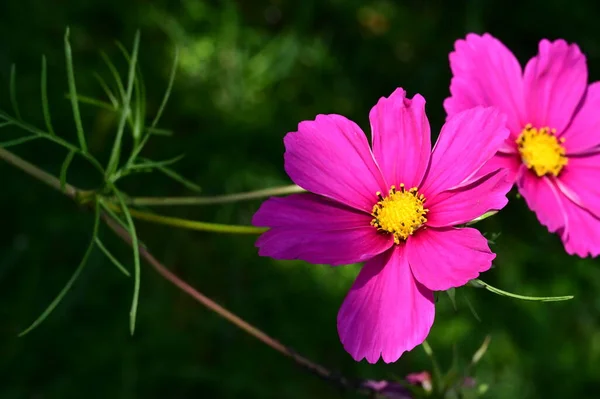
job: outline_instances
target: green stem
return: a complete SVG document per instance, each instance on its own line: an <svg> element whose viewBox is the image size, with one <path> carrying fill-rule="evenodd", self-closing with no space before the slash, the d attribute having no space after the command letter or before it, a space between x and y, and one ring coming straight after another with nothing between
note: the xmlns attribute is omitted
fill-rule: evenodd
<svg viewBox="0 0 600 399"><path fill-rule="evenodd" d="M544 297L522 296L524 295L515 294L496 288L478 279L474 279L473 282L482 286L489 291L502 296L512 297L513 298L522 300L548 302L569 300L575 297L571 295L566 296Z"/></svg>
<svg viewBox="0 0 600 399"><path fill-rule="evenodd" d="M133 209L129 209L130 215L134 218L154 223L166 225L185 229L221 233L244 234L260 234L266 231L267 228L239 225L232 225L202 222L179 218L159 215L140 211ZM111 203L105 203L106 206L117 212L122 212L121 207Z"/></svg>
<svg viewBox="0 0 600 399"><path fill-rule="evenodd" d="M220 204L249 200L273 196L284 195L304 192L305 190L296 185L289 185L281 187L271 188L241 193L208 197L201 197L197 196L189 197L137 197L128 199L128 203L132 205L143 206L184 206Z"/></svg>

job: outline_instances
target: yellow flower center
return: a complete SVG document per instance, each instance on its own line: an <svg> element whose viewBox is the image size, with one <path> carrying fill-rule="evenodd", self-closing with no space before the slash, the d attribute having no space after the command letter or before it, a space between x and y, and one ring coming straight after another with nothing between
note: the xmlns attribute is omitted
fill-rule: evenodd
<svg viewBox="0 0 600 399"><path fill-rule="evenodd" d="M533 170L537 176L541 177L547 174L558 176L562 169L568 162L564 146L564 138L558 139L555 135L557 130L546 127L538 129L534 128L528 123L516 141L522 160L528 169Z"/></svg>
<svg viewBox="0 0 600 399"><path fill-rule="evenodd" d="M406 190L404 184L401 184L398 192L395 186L391 186L389 193L385 198L380 192L376 192L380 200L374 205L372 212L373 219L370 224L380 231L394 234L394 243L399 244L401 240L405 240L427 221L425 214L429 211L422 206L425 200L423 195L418 193L417 187Z"/></svg>

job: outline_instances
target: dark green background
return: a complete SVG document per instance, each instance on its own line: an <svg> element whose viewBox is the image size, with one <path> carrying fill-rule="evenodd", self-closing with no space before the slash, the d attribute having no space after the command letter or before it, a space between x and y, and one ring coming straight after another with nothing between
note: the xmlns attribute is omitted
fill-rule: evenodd
<svg viewBox="0 0 600 399"><path fill-rule="evenodd" d="M535 53L540 38L563 38L579 44L588 57L591 81L600 79L599 4L591 1L368 2L355 0L249 1L5 0L0 6L0 56L1 104L7 110L10 63L17 63L20 109L26 120L42 125L39 91L40 56L47 55L54 125L63 136L75 141L75 131L67 100L62 41L66 25L70 26L78 86L82 95L103 96L91 73L110 77L97 52L104 49L126 73L114 39L131 46L136 28L142 32L140 61L148 89L149 114L155 113L167 81L174 45L181 49L177 81L161 126L175 131L173 138L154 138L144 154L158 160L185 153L176 170L201 185L205 195L236 192L288 184L282 161L284 134L318 113L341 113L368 129L368 111L380 96L388 95L398 86L425 96L433 131L438 131L444 117L442 101L447 95L450 76L447 58L455 40L470 32L491 32L513 50L522 63ZM0 398L313 398L352 397L296 367L293 363L189 299L147 267L143 267L141 299L136 334L132 338L127 330L132 281L124 278L97 250L70 295L41 327L20 340L15 335L35 319L66 282L83 254L91 232L91 217L67 199L12 167L0 162L1 189L0 276ZM458 308L456 312L445 294L439 295L435 325L428 339L443 366L449 367L455 349L464 364L489 333L492 337L490 349L476 370L477 381L490 385L487 398L594 398L600 389L600 272L597 261L567 257L558 238L548 233L513 192L510 205L501 214L479 225L484 232L502 232L494 248L499 255L494 269L483 276L484 280L509 291L533 295L577 295L573 301L558 303L525 303L469 287L457 290ZM258 258L252 236L231 236L183 231L139 222L139 235L159 259L204 293L299 352L352 378L390 379L431 367L420 346L391 365L356 364L344 351L337 337L335 318L339 306L357 271L356 267L336 268ZM161 210L176 215L206 221L247 224L260 202L231 205ZM105 160L115 132L115 115L83 105L91 149ZM190 195L185 189L159 175L124 180L130 195ZM30 143L15 152L57 175L66 152L47 143ZM83 162L72 165L69 182L87 189L100 183ZM103 227L101 236L128 267L132 264L130 250ZM465 304L468 295L482 320L478 323Z"/></svg>

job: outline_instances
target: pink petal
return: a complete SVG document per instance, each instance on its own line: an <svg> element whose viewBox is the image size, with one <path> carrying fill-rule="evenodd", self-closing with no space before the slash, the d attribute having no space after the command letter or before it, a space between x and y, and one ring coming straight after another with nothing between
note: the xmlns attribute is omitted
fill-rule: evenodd
<svg viewBox="0 0 600 399"><path fill-rule="evenodd" d="M444 125L432 153L429 169L420 188L420 192L424 194L427 199L433 200L435 195L443 191L457 187L475 175L482 166L493 157L509 134L506 124L506 116L495 108L476 107L451 116Z"/></svg>
<svg viewBox="0 0 600 399"><path fill-rule="evenodd" d="M381 356L385 363L395 362L406 351L410 351L425 340L433 323L435 310L433 293L415 280L406 259L404 246L395 246L394 249L378 256L365 264L342 305L337 318L338 332L344 348L358 361L366 358L369 363L376 363Z"/></svg>
<svg viewBox="0 0 600 399"><path fill-rule="evenodd" d="M296 184L311 192L332 198L349 206L369 212L378 200L376 195L378 191L387 192L389 188L386 184L375 162L366 137L359 127L353 122L340 115L318 115L314 121L305 121L300 123L297 132L288 133L284 139L286 150L284 155L286 172Z"/></svg>
<svg viewBox="0 0 600 399"><path fill-rule="evenodd" d="M567 166L562 170L557 180L557 184L561 191L563 193L574 202L580 206L598 216L600 216L600 154L592 154L594 155L569 157Z"/></svg>
<svg viewBox="0 0 600 399"><path fill-rule="evenodd" d="M600 82L596 82L588 86L586 93L580 107L576 113L571 124L567 129L562 136L565 140L564 145L568 155L584 152L591 149L597 148L600 144L600 114L598 111L600 108Z"/></svg>
<svg viewBox="0 0 600 399"><path fill-rule="evenodd" d="M449 116L476 106L496 106L503 112L507 114L507 125L514 134L519 134L523 126L521 114L524 110L522 75L522 69L514 55L497 39L488 34L481 36L474 34L468 34L465 40L459 40L455 42L455 51L449 54L450 64L453 75L450 87L451 97L445 100L444 107Z"/></svg>
<svg viewBox="0 0 600 399"><path fill-rule="evenodd" d="M600 255L600 219L571 201L566 200L564 207L566 213L567 223L561 235L566 251L571 255L577 255L581 257L586 257L589 255L593 257Z"/></svg>
<svg viewBox="0 0 600 399"><path fill-rule="evenodd" d="M484 166L477 172L476 177L478 178L486 175L496 170L500 169L504 169L508 172L507 179L509 180L514 184L516 180L517 175L522 163L520 156L516 154L508 154L498 153L483 165Z"/></svg>
<svg viewBox="0 0 600 399"><path fill-rule="evenodd" d="M454 226L468 222L492 210L501 210L508 202L506 195L510 190L514 182L508 179L508 171L505 169L500 169L482 177L470 184L454 190L448 190L437 195L433 201L424 203L429 210L427 217L427 226L434 227L439 227Z"/></svg>
<svg viewBox="0 0 600 399"><path fill-rule="evenodd" d="M301 193L282 198L271 198L264 202L253 218L253 224L272 228L260 236L256 243L260 255L285 260L298 259L317 264L342 265L365 261L389 249L393 244L393 236L380 234L370 223L372 216L353 209L329 199L308 193Z"/></svg>
<svg viewBox="0 0 600 399"><path fill-rule="evenodd" d="M490 251L487 240L478 230L471 228L453 229L455 228L437 229L421 229L407 241L407 256L415 279L431 290L439 291L461 286L473 279L478 277L480 273L486 271L490 268L495 255Z"/></svg>
<svg viewBox="0 0 600 399"><path fill-rule="evenodd" d="M417 93L412 100L405 97L406 93L403 89L399 88L388 98L382 97L369 113L372 132L373 151L378 164L388 184L398 186L403 183L410 188L420 184L427 167L431 151L430 128L425 112L425 99Z"/></svg>
<svg viewBox="0 0 600 399"><path fill-rule="evenodd" d="M581 52L576 44L569 45L563 40L557 40L553 42L543 39L539 44L539 53L526 64L524 75L524 85L525 101L528 119L524 123L530 123L535 127L542 127L546 126L556 129L560 135L569 124L586 90L588 74L585 56Z"/></svg>
<svg viewBox="0 0 600 399"><path fill-rule="evenodd" d="M535 212L537 217L541 224L547 227L550 232L555 232L566 225L566 219L563 203L564 199L555 183L547 177L539 177L529 170L523 165L517 178L517 184L520 192L530 209Z"/></svg>

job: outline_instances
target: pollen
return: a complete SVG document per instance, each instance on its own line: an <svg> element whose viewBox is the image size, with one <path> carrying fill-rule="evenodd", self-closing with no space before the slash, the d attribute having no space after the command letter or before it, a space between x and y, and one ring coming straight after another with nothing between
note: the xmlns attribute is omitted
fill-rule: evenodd
<svg viewBox="0 0 600 399"><path fill-rule="evenodd" d="M380 231L393 234L395 243L399 244L410 236L420 227L427 222L426 215L428 211L423 205L425 201L423 194L419 194L417 186L406 191L404 184L401 184L398 191L395 186L391 186L388 195L384 197L379 191L377 194L379 200L374 206L372 212L373 219L370 224Z"/></svg>
<svg viewBox="0 0 600 399"><path fill-rule="evenodd" d="M538 129L534 128L528 123L516 141L523 163L539 177L549 174L554 176L558 176L563 168L569 162L563 144L565 139L556 137L556 130L545 127Z"/></svg>

